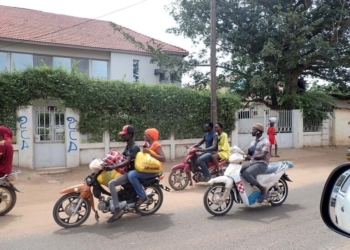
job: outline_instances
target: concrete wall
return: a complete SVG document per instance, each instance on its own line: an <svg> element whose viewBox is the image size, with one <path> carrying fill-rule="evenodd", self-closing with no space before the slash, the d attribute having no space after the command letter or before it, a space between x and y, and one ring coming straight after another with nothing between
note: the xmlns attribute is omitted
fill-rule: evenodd
<svg viewBox="0 0 350 250"><path fill-rule="evenodd" d="M336 145L350 145L350 137L349 139L350 133L350 110L346 109L335 109L334 111L333 124L332 128L333 128L332 134L333 138L333 144Z"/></svg>
<svg viewBox="0 0 350 250"><path fill-rule="evenodd" d="M320 132L304 132L303 143L304 147L309 147L322 146L322 133Z"/></svg>
<svg viewBox="0 0 350 250"><path fill-rule="evenodd" d="M151 56L147 56L134 54L116 53L112 52L111 54L110 73L111 79L123 79L128 82L133 82L133 60L139 60L139 83L159 83L159 76L154 75L154 70L160 67L156 65L150 63Z"/></svg>

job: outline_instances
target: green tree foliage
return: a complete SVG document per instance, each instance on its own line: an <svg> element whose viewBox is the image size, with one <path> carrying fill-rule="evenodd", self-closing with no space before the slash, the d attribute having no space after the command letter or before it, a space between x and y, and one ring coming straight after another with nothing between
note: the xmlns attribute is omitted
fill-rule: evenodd
<svg viewBox="0 0 350 250"><path fill-rule="evenodd" d="M210 96L208 91L197 91L172 85L157 85L147 86L143 84L133 84L120 81L110 81L91 79L75 70L69 73L62 69L54 69L47 67L40 67L36 68L29 68L22 72L6 72L0 76L0 90L2 98L0 105L0 124L7 124L15 128L16 118L16 108L29 106L34 99L57 99L61 101L63 106L80 111L79 131L84 134L100 134L105 131L109 131L112 135L116 135L125 124L131 124L135 126L137 139L141 140L143 136L142 131L149 127L156 127L161 133L161 139L168 139L172 133L178 138L191 138L201 136L203 132L203 123L210 119ZM218 94L219 119L226 125L226 132L234 129L235 119L234 115L240 104L240 99L234 94Z"/></svg>
<svg viewBox="0 0 350 250"><path fill-rule="evenodd" d="M299 104L294 102L294 97L298 92L298 80L301 76L308 77L315 77L332 82L340 88L345 88L350 78L350 74L348 70L350 61L349 30L350 19L349 8L349 1L343 0L217 0L217 41L218 62L217 66L221 71L219 78L219 84L230 88L247 100L261 102L272 108L296 108ZM191 39L197 44L203 42L207 50L210 44L210 0L174 0L172 5L167 9L179 26L168 30L173 34L182 35ZM188 63L194 67L208 65L207 51L203 50L198 56L196 60L191 57ZM194 78L199 85L208 83L207 74L194 71ZM284 98L284 102L280 102L284 95L291 95L293 98Z"/></svg>

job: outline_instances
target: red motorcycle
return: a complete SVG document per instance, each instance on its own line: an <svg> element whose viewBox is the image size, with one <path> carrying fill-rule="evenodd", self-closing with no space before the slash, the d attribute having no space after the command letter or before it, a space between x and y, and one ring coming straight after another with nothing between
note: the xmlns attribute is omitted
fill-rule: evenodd
<svg viewBox="0 0 350 250"><path fill-rule="evenodd" d="M192 186L193 184L191 176L191 173L193 173L193 179L196 183L199 182L205 182L205 179L202 170L197 161L198 157L202 154L199 150L201 148L197 148L192 146L187 148L187 154L184 158L182 163L173 166L168 181L170 186L175 190L181 190L185 189L188 185ZM217 177L223 174L227 166L227 160L219 160L219 168L217 168L213 162L207 162L208 169L212 177Z"/></svg>

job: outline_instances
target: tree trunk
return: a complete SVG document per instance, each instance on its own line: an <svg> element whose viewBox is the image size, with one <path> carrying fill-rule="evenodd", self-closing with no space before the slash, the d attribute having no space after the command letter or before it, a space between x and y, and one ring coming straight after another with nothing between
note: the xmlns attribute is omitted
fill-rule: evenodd
<svg viewBox="0 0 350 250"><path fill-rule="evenodd" d="M290 97L289 101L284 104L285 108L290 109L291 109L295 108L294 97L296 95L297 91L298 77L299 79L300 74L301 73L297 72L290 71L286 73L285 77L286 81L285 86L285 94L290 96Z"/></svg>

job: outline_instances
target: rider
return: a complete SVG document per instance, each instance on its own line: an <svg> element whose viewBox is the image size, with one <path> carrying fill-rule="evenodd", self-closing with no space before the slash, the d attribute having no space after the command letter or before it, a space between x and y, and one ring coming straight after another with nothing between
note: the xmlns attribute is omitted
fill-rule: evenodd
<svg viewBox="0 0 350 250"><path fill-rule="evenodd" d="M109 166L105 167L105 170L110 171L120 167L129 166L129 170L134 170L134 162L136 155L140 150L139 146L138 146L134 140L134 134L135 130L133 126L129 125L125 125L122 131L118 134L122 137L122 141L127 143L126 147L122 154L126 157L125 161L114 166ZM118 194L115 186L122 185L129 182L128 177L128 173L124 173L124 174L110 181L108 184L113 201L114 206L115 210L111 218L106 223L112 223L116 221L124 212L119 206Z"/></svg>
<svg viewBox="0 0 350 250"><path fill-rule="evenodd" d="M207 162L210 162L212 159L212 152L217 150L217 136L214 130L213 129L213 123L211 122L206 122L204 126L206 132L200 142L194 145L194 147L197 147L201 145L205 142L205 149L201 149L197 151L201 152L205 152L198 158L198 163L200 166L203 172L204 177L206 182L210 180L211 178L210 173L208 169Z"/></svg>
<svg viewBox="0 0 350 250"><path fill-rule="evenodd" d="M270 158L270 144L269 140L263 137L264 127L262 124L258 123L253 126L252 132L252 136L257 138L251 144L246 157L246 160L250 160L250 162L242 166L241 172L246 181L260 189L261 193L259 200L263 200L267 198L269 194L267 193L267 189L259 183L255 178L260 174L264 174L267 170Z"/></svg>
<svg viewBox="0 0 350 250"><path fill-rule="evenodd" d="M2 177L7 174L9 174L12 172L12 168L13 156L14 150L11 142L13 142L13 133L11 129L9 127L5 126L0 126L0 177Z"/></svg>
<svg viewBox="0 0 350 250"><path fill-rule="evenodd" d="M212 157L212 159L217 169L219 169L218 163L218 159L225 160L223 159L228 159L230 155L230 147L228 141L228 137L226 133L222 131L223 127L223 125L221 122L217 122L215 125L214 130L216 131L218 138L218 150L217 152L213 152Z"/></svg>
<svg viewBox="0 0 350 250"><path fill-rule="evenodd" d="M161 162L165 162L165 156L161 145L158 140L159 135L159 131L154 128L150 128L145 130L144 135L145 144L143 146L143 153L148 153L152 157L156 159ZM138 196L138 201L137 199L135 206L139 206L148 199L147 198L145 191L140 182L140 179L143 179L155 177L159 174L149 173L141 173L136 170L132 170L134 171L130 171L128 177L130 182L133 186Z"/></svg>

